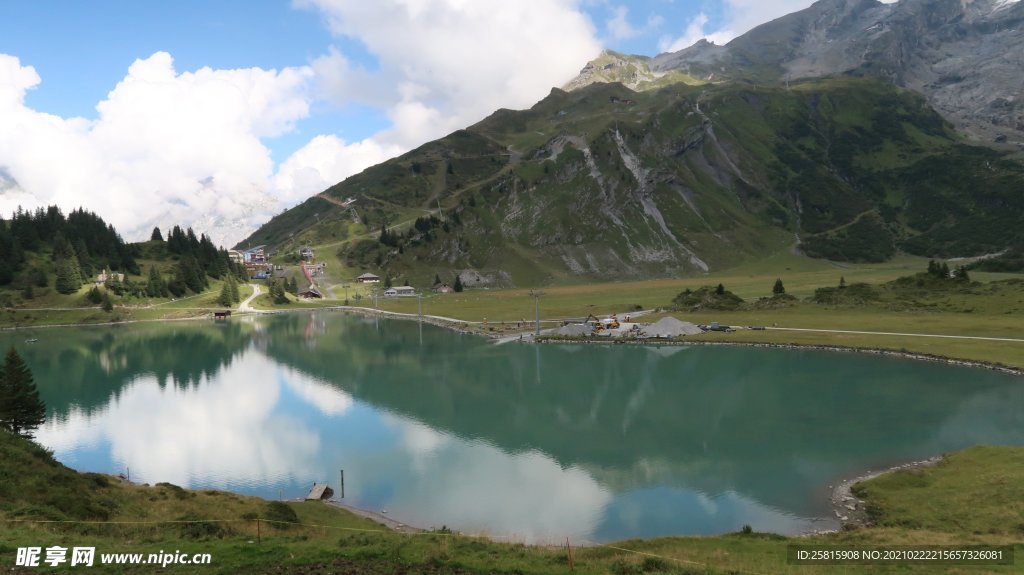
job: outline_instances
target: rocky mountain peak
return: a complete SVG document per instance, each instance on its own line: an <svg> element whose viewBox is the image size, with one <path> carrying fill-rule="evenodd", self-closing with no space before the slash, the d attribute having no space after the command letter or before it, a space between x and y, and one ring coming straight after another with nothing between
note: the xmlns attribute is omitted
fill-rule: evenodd
<svg viewBox="0 0 1024 575"><path fill-rule="evenodd" d="M583 74L566 87L572 89L597 81L619 81L634 89L664 85L674 71L693 81L714 82L737 80L768 83L847 74L879 76L897 85L923 93L937 110L976 140L1024 147L1024 4L1017 0L902 0L887 5L876 0L820 0L809 7L764 24L720 47L703 40L683 50L650 58L630 56L628 61L602 62L600 73Z"/></svg>

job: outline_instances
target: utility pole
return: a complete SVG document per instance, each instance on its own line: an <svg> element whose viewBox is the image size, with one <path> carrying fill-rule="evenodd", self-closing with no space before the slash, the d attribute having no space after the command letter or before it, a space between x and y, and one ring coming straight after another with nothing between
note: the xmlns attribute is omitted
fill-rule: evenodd
<svg viewBox="0 0 1024 575"><path fill-rule="evenodd" d="M539 298L545 293L541 290L530 290L529 295L533 297L535 301L535 335L538 336L540 335L539 302Z"/></svg>

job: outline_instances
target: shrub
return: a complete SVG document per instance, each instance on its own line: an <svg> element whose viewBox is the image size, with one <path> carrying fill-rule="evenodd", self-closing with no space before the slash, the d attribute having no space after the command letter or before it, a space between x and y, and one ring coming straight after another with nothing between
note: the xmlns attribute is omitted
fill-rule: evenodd
<svg viewBox="0 0 1024 575"><path fill-rule="evenodd" d="M658 557L652 557L648 556L643 560L640 566L641 571L646 573L653 572L662 572L669 571L670 567L669 563L665 559Z"/></svg>
<svg viewBox="0 0 1024 575"><path fill-rule="evenodd" d="M196 539L194 540L224 537L227 533L221 524L203 519L197 515L190 513L177 519L180 536L187 539Z"/></svg>
<svg viewBox="0 0 1024 575"><path fill-rule="evenodd" d="M743 299L728 291L720 283L718 287L704 286L695 290L687 289L680 293L673 299L673 303L679 308L694 311L702 309L719 310L736 310L743 304Z"/></svg>
<svg viewBox="0 0 1024 575"><path fill-rule="evenodd" d="M290 528L292 524L299 524L300 520L292 507L285 503L280 501L271 501L266 504L263 509L262 518L273 523L274 527L284 529Z"/></svg>

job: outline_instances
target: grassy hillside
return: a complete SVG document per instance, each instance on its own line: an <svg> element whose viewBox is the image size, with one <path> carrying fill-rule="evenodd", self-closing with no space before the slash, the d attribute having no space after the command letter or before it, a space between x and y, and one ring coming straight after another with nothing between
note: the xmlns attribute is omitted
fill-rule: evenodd
<svg viewBox="0 0 1024 575"><path fill-rule="evenodd" d="M920 96L868 78L835 78L778 87L674 84L637 94L618 84L594 84L570 93L557 90L527 111L500 110L481 122L353 176L273 219L241 244L267 243L287 251L309 243L352 277L367 270L397 278L448 278L470 269L489 285L535 285L601 279L689 276L725 269L798 246L809 255L843 261L886 261L899 251L928 256L952 257L994 253L1024 243L1017 221L1024 216L1024 197L1018 192L1024 166L985 148L967 146ZM356 213L345 212L339 202L354 197ZM384 227L390 237L381 242Z"/></svg>
<svg viewBox="0 0 1024 575"><path fill-rule="evenodd" d="M216 248L208 237L174 226L165 241L161 238L130 244L123 241L114 229L93 213L75 210L66 218L56 206L30 213L17 210L10 221L0 220L0 307L0 325L19 327L37 325L113 322L140 319L190 317L207 313L215 304L221 287L230 275L242 281L246 271L230 260L226 250ZM252 290L243 286L240 295L244 297Z"/></svg>
<svg viewBox="0 0 1024 575"><path fill-rule="evenodd" d="M190 491L165 483L149 486L132 485L106 475L76 473L53 461L48 452L24 440L0 432L0 455L6 464L0 471L0 561L13 567L18 547L95 546L97 564L88 570L103 573L151 573L174 569L195 573L522 573L565 573L571 565L565 548L500 543L443 532L408 534L392 532L375 523L315 502L273 502L216 491ZM978 447L955 453L933 468L902 471L874 479L855 488L881 526L795 539L768 534L742 533L712 537L676 537L629 541L572 549L572 571L586 574L659 573L687 574L752 573L832 573L838 568L847 573L888 572L886 567L867 565L794 567L786 562L788 544L863 545L923 544L967 545L1016 545L1016 553L1021 553L1019 511L1005 502L1021 500L1016 488L1024 479L1024 457L1020 448ZM157 553L177 550L188 555L210 554L211 565L151 566L99 565L103 553ZM948 572L1020 572L1015 566L943 567ZM900 572L935 573L936 565L901 565ZM37 571L49 572L45 564Z"/></svg>

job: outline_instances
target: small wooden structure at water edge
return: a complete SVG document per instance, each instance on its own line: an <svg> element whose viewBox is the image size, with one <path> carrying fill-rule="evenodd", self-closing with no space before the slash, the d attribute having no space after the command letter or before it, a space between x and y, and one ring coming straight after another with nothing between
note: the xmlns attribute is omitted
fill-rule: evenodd
<svg viewBox="0 0 1024 575"><path fill-rule="evenodd" d="M314 483L314 484L310 491L305 498L307 500L329 500L333 495L333 489L326 484L320 484Z"/></svg>
<svg viewBox="0 0 1024 575"><path fill-rule="evenodd" d="M213 316L214 320L225 320L230 318L231 314L231 310L225 310L221 311L214 311Z"/></svg>

